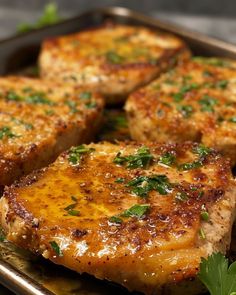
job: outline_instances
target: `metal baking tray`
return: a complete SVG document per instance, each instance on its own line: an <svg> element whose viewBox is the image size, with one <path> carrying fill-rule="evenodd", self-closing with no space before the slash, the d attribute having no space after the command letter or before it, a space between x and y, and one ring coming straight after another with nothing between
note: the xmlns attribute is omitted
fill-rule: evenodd
<svg viewBox="0 0 236 295"><path fill-rule="evenodd" d="M130 10L125 8L115 7L101 8L89 11L77 17L72 18L57 24L20 35L13 36L0 42L0 74L4 75L12 73L20 72L33 74L31 66L36 64L41 42L47 37L67 34L91 27L97 26L101 24L105 21L135 25L141 25L173 33L185 40L195 55L228 57L236 59L236 46L230 44L183 28L172 24L157 20ZM40 257L38 257L28 252L17 248L7 242L0 242L0 283L19 295L50 295L54 294L59 295L127 295L132 293L121 287L109 282L98 280L88 275L80 275L63 267L54 264ZM107 114L102 133L99 138L109 140L115 137L121 139L126 138L128 133L124 120L115 120L122 115L119 110L109 110ZM231 251L232 259L236 260L236 243L233 242Z"/></svg>

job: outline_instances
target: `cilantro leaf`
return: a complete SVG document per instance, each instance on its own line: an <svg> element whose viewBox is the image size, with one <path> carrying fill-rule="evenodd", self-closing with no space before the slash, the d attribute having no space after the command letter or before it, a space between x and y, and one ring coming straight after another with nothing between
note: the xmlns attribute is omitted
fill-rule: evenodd
<svg viewBox="0 0 236 295"><path fill-rule="evenodd" d="M232 263L228 268L228 259L224 257L224 255L220 253L214 253L206 259L202 258L200 266L200 271L198 277L201 281L208 289L211 295L234 295L236 291L236 262Z"/></svg>

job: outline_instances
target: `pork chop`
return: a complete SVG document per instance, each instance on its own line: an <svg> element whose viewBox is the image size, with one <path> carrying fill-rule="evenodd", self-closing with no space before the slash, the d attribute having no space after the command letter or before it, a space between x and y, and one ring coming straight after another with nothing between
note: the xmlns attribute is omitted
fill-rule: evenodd
<svg viewBox="0 0 236 295"><path fill-rule="evenodd" d="M8 240L35 253L40 254L54 262L63 265L80 273L88 273L100 279L106 279L120 284L131 290L141 291L146 294L157 294L162 291L166 294L184 294L197 294L201 287L195 279L199 269L200 259L218 251L224 253L229 249L232 225L235 213L235 183L232 177L229 162L212 149L194 143L174 144L155 144L121 143L114 144L105 142L103 143L77 146L64 153L50 166L33 173L5 189L3 197L0 201L1 223L7 234Z"/></svg>
<svg viewBox="0 0 236 295"><path fill-rule="evenodd" d="M85 89L77 89L65 86L55 82L50 82L27 78L17 77L2 77L0 80L0 185L4 185L12 183L17 178L34 170L47 165L56 159L59 154L73 145L85 142L92 138L100 123L102 115L103 103L103 99L97 94Z"/></svg>
<svg viewBox="0 0 236 295"><path fill-rule="evenodd" d="M162 72L175 64L177 60L181 60L187 58L190 54L184 42L173 35L150 29L143 27L139 27L124 25L107 24L96 28L90 29L66 36L56 37L48 39L43 42L39 60L40 71L42 78L52 80L56 79L65 83L76 85L85 85L93 88L101 93L105 96L108 103L114 103L123 102L127 95L135 89L146 84L156 77Z"/></svg>
<svg viewBox="0 0 236 295"><path fill-rule="evenodd" d="M203 58L197 57L164 74L159 78L147 86L133 93L128 99L125 107L127 114L130 132L133 139L138 140L152 140L162 142L183 142L187 140L197 141L209 146L212 146L220 151L225 155L231 158L233 166L236 162L236 65L235 61L216 58Z"/></svg>

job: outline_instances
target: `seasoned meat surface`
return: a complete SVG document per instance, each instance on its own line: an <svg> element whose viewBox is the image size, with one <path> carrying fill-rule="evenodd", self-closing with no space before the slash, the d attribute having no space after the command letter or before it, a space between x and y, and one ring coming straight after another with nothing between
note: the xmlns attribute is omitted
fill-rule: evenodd
<svg viewBox="0 0 236 295"><path fill-rule="evenodd" d="M195 57L190 61L185 63L163 75L158 79L147 86L135 92L129 97L125 106L129 123L129 128L133 139L138 140L155 140L161 142L182 142L189 140L201 142L206 145L215 147L225 155L231 158L233 166L236 162L236 63L231 60Z"/></svg>
<svg viewBox="0 0 236 295"><path fill-rule="evenodd" d="M225 253L230 244L231 229L235 211L235 183L232 177L229 163L212 149L193 143L174 144L128 143L120 142L115 144L104 142L104 143L85 145L74 147L64 153L50 166L33 173L5 189L3 197L0 201L1 223L7 234L7 239L20 246L42 255L52 261L82 273L86 272L100 279L106 279L121 284L131 290L135 290L150 294L156 294L161 290L169 294L186 285L189 279L195 278L199 268L200 258L218 251ZM196 294L199 290L192 280L188 294Z"/></svg>
<svg viewBox="0 0 236 295"><path fill-rule="evenodd" d="M105 95L108 103L117 103L123 101L129 93L138 87L147 83L156 77L163 71L175 64L177 60L181 60L187 58L190 54L186 46L183 41L172 35L142 27L110 24L66 36L56 37L43 41L39 62L41 77L47 79L56 79L65 83L76 85L84 85L91 86L98 91Z"/></svg>
<svg viewBox="0 0 236 295"><path fill-rule="evenodd" d="M1 77L0 82L0 185L10 184L17 178L36 169L43 167L54 161L59 154L73 145L85 142L92 137L100 123L103 106L103 100L99 95L85 89L78 89L70 87L66 87L55 82L43 82L37 79L24 78L20 77Z"/></svg>

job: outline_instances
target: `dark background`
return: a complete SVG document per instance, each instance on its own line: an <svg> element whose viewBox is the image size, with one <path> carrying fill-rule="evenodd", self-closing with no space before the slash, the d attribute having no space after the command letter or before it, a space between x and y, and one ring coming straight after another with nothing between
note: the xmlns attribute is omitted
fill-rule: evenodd
<svg viewBox="0 0 236 295"><path fill-rule="evenodd" d="M169 12L176 12L207 15L228 16L232 17L236 16L236 0L199 0L195 1L191 0L148 0L144 1L140 0L101 0L97 1L91 0L58 0L54 2L57 2L61 8L69 11L72 10L82 11L90 7L94 7L112 5L116 5L128 7L145 12L149 12L154 10L158 11L159 10ZM17 8L24 9L37 9L42 8L47 1L45 0L1 0L0 5L7 7Z"/></svg>
<svg viewBox="0 0 236 295"><path fill-rule="evenodd" d="M53 2L58 4L60 15L66 17L77 15L89 9L104 6L121 6L133 9L146 14L175 23L179 24L190 29L204 33L236 44L236 0L176 0L101 0L97 1L91 0L57 0ZM19 23L26 22L30 23L34 22L42 12L43 8L49 0L0 0L0 39L4 39L16 33L16 28Z"/></svg>

